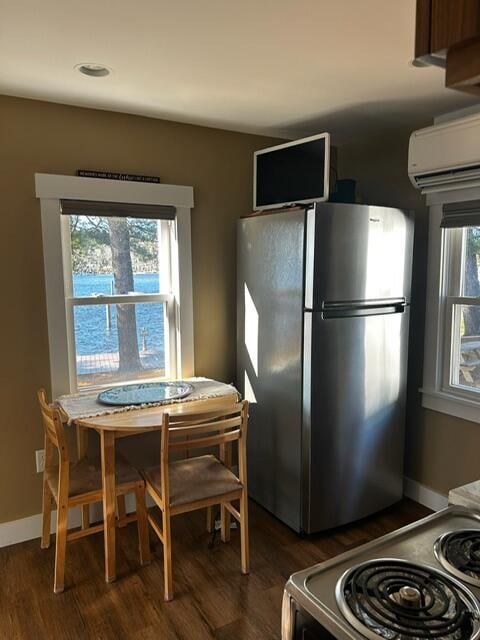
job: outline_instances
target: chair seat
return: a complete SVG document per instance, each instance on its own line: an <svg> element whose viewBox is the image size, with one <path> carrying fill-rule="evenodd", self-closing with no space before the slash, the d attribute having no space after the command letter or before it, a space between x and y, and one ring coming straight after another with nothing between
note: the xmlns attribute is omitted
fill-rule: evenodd
<svg viewBox="0 0 480 640"><path fill-rule="evenodd" d="M84 494L101 491L102 485L101 460L99 456L91 458L84 458L77 462L70 464L69 481L69 497L72 498ZM138 482L142 482L142 478L139 472L133 467L120 454L116 454L116 480L117 490L120 485ZM53 466L50 470L46 471L46 476L51 490L56 498L58 494L58 475L59 471L58 466Z"/></svg>
<svg viewBox="0 0 480 640"><path fill-rule="evenodd" d="M242 488L238 478L213 455L207 455L173 462L169 463L170 506L177 506L205 499L227 494ZM147 468L143 473L146 481L153 485L158 494L161 494L161 485L160 466Z"/></svg>

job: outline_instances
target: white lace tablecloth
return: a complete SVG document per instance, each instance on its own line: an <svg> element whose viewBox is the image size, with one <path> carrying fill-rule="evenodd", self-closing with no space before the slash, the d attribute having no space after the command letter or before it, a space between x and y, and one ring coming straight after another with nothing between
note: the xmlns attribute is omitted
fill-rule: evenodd
<svg viewBox="0 0 480 640"><path fill-rule="evenodd" d="M93 417L170 404L179 403L186 403L199 400L225 396L235 394L240 398L240 395L234 386L205 378L189 378L185 380L189 382L194 386L193 392L187 396L181 399L158 402L139 405L117 406L108 406L100 403L97 398L99 391L64 395L59 397L56 402L62 409L67 417L68 425L78 419Z"/></svg>

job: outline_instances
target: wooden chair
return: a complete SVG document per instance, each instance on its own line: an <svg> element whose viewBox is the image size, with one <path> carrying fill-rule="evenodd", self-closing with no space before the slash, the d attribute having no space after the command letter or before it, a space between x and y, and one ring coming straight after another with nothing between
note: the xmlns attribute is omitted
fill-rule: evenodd
<svg viewBox="0 0 480 640"><path fill-rule="evenodd" d="M246 458L246 445L248 410L248 403L244 401L230 406L191 413L175 414L164 414L160 438L160 466L147 469L142 472L145 479L147 491L161 510L162 524L158 523L151 513L148 514L148 521L160 539L163 545L165 601L173 600L172 566L171 516L215 505L221 504L221 538L224 542L230 539L230 515L234 516L240 524L242 573L247 574L249 569L248 514ZM170 452L182 450L207 449L219 445L219 458L213 455L204 455L170 462ZM231 444L238 441L238 477L231 471ZM240 501L239 511L231 503L236 500Z"/></svg>
<svg viewBox="0 0 480 640"><path fill-rule="evenodd" d="M45 390L41 389L37 394L41 410L45 435L45 460L43 480L42 529L41 546L42 550L50 546L50 526L52 505L56 502L57 510L54 592L59 593L64 590L64 580L66 549L66 543L88 535L103 531L103 523L90 526L68 533L67 528L68 510L73 507L80 507L102 501L102 479L100 458L85 458L71 464L61 416L58 410L47 402ZM116 490L119 497L131 492L135 492L137 512L119 519L118 526L137 519L139 540L140 560L142 564L149 561L148 525L145 498L145 483L138 472L119 456L116 462ZM54 460L55 448L58 453L58 465Z"/></svg>

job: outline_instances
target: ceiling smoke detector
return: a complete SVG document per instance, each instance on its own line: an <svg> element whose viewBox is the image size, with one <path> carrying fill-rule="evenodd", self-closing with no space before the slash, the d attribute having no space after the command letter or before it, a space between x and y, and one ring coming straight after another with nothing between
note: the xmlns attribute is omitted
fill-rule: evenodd
<svg viewBox="0 0 480 640"><path fill-rule="evenodd" d="M78 71L83 74L92 77L103 77L108 75L111 73L111 69L103 65L96 63L82 63L75 66Z"/></svg>

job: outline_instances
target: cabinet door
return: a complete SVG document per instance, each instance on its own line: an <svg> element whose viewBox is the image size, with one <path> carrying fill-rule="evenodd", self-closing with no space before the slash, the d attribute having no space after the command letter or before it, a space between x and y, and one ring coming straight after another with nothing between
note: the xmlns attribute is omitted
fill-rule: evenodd
<svg viewBox="0 0 480 640"><path fill-rule="evenodd" d="M431 18L432 0L417 0L416 9L415 49L415 58L419 59L430 56L431 51Z"/></svg>
<svg viewBox="0 0 480 640"><path fill-rule="evenodd" d="M447 49L453 45L475 38L480 37L480 2L476 0L431 0L431 33L430 52L435 53Z"/></svg>

